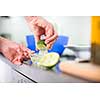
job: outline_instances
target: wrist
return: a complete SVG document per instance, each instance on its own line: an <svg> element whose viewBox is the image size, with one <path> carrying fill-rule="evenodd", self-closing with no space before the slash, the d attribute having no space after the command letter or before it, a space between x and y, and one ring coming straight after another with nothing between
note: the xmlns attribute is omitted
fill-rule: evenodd
<svg viewBox="0 0 100 100"><path fill-rule="evenodd" d="M3 49L4 43L6 40L5 38L1 37L0 38L0 52L1 54Z"/></svg>
<svg viewBox="0 0 100 100"><path fill-rule="evenodd" d="M37 20L39 16L25 16L26 21L29 23L33 21L36 21Z"/></svg>
<svg viewBox="0 0 100 100"><path fill-rule="evenodd" d="M0 35L0 53L1 53L2 41L2 37Z"/></svg>

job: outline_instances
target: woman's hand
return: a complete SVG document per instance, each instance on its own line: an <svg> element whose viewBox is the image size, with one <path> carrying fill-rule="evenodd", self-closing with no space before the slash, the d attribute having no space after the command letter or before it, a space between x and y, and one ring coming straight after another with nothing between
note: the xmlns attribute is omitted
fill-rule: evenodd
<svg viewBox="0 0 100 100"><path fill-rule="evenodd" d="M51 23L50 23L41 17L37 16L29 16L25 17L31 29L34 34L36 41L37 43L40 39L41 35L45 35L45 43L47 44L47 48L50 49L51 48L53 44L56 40L58 36L56 30L55 32L54 28Z"/></svg>
<svg viewBox="0 0 100 100"><path fill-rule="evenodd" d="M22 45L20 45L7 39L1 38L0 39L0 49L1 53L13 63L16 64L21 64L22 63L24 59L29 59L30 56L29 56L31 52L30 50Z"/></svg>

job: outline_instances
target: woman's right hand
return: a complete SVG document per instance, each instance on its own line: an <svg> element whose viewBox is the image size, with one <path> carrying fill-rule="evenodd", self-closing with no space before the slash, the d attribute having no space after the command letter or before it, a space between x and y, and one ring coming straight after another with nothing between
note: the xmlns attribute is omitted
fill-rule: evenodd
<svg viewBox="0 0 100 100"><path fill-rule="evenodd" d="M56 40L58 36L58 35L53 26L53 25L41 17L39 16L29 16L25 17L30 27L30 28L34 34L36 42L38 42L40 39L41 35L44 35L45 37L45 42L47 46L48 49L50 49Z"/></svg>

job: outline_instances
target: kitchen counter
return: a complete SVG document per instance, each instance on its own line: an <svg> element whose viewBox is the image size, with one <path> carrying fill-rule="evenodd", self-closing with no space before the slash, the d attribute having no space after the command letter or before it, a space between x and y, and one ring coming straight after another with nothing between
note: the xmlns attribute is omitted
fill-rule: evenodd
<svg viewBox="0 0 100 100"><path fill-rule="evenodd" d="M13 77L13 79L9 81L4 80L6 81L3 82L19 82L23 83L27 82L29 83L31 82L36 83L40 82L38 83L70 83L74 82L75 83L79 83L90 82L90 81L83 79L82 79L78 77L73 76L69 74L65 74L61 72L58 68L54 67L56 68L53 70L47 70L35 67L36 66L30 66L25 64L19 65L15 65L13 64L4 57L5 56L0 55L0 61L1 61L6 64L8 65L4 66L8 68L8 66L10 71L11 71L10 73L14 72L15 73L7 77L9 78L6 79ZM19 75L16 75L17 74Z"/></svg>

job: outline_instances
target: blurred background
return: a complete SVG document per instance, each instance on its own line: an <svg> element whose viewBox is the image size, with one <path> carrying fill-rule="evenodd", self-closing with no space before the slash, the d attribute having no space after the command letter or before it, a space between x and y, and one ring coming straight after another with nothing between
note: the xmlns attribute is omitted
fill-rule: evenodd
<svg viewBox="0 0 100 100"><path fill-rule="evenodd" d="M68 45L76 45L81 46L79 45L88 46L90 45L90 41L91 27L91 17L89 16L41 16L43 17L53 24L59 35L69 36L69 40ZM8 38L15 41L15 42L22 43L26 45L26 41L25 36L27 35L31 35L32 33L29 28L26 21L23 16L1 16L0 19L0 35Z"/></svg>

